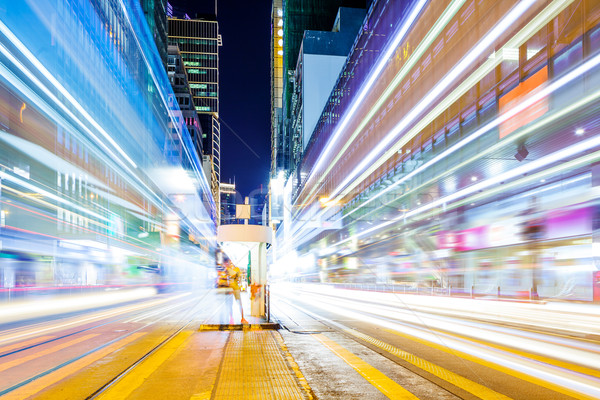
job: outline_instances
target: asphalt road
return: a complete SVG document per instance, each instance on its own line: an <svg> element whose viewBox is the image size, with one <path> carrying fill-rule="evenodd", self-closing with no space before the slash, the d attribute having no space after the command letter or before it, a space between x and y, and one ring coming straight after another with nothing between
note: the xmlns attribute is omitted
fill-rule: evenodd
<svg viewBox="0 0 600 400"><path fill-rule="evenodd" d="M453 299L398 295L335 289L323 286L274 286L272 293L272 314L286 329L282 334L290 351L318 399L377 399L405 391L406 398L433 399L573 399L600 399L600 342L583 317L575 312L551 312L552 305L489 302L464 299L448 306ZM598 309L586 307L583 315L597 321Z"/></svg>
<svg viewBox="0 0 600 400"><path fill-rule="evenodd" d="M89 297L69 298L63 311L56 309L63 302L0 307L0 399L225 399L229 398L384 399L600 399L600 307L588 304L507 302L373 292L334 288L326 285L271 285L271 316L283 327L278 331L266 331L246 326L243 331L206 331L203 326L238 327L241 316L230 292L219 290L146 295L109 304L103 297L101 307ZM245 306L249 305L248 293L241 296ZM44 309L49 307L55 309L52 318ZM296 393L295 397L282 397L280 393ZM259 320L247 315L253 324Z"/></svg>

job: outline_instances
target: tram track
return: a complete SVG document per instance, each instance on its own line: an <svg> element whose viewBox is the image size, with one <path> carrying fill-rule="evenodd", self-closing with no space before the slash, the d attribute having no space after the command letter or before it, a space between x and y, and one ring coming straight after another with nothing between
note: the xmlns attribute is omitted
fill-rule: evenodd
<svg viewBox="0 0 600 400"><path fill-rule="evenodd" d="M198 311L194 309L188 310L189 317L185 324L155 346L133 362L121 372L114 376L94 392L84 399L88 400L99 399L130 374L138 368L147 360L157 354L160 350L164 348L193 324L198 324L197 319L193 317ZM222 302L220 305L213 310L214 311L201 320L200 325L207 324L218 313L223 306ZM203 304L199 301L195 306L200 306Z"/></svg>
<svg viewBox="0 0 600 400"><path fill-rule="evenodd" d="M541 386L573 398L595 398L600 376L600 372L592 366L562 360L558 354L536 354L534 349L520 349L498 344L490 336L477 338L470 335L441 330L431 327L425 322L421 325L406 322L397 316L393 317L354 309L353 304L335 305L340 308L344 306L352 309L351 313L330 317L331 309L325 311L326 307L319 311L314 307L309 307L311 311L286 297L282 302L308 316L314 321L331 328L337 335L369 349L403 367L441 388L461 398L465 398L465 388L474 388L481 391L485 387L470 381L466 382L462 375L469 376L476 381L486 382L474 372L482 367L495 373L509 374L512 378L517 377L528 383ZM594 345L597 353L597 344L586 340L581 345L577 345L578 340L534 332L547 338L549 344L582 351ZM453 367L438 374L443 368L426 360L439 360L445 351L447 359L457 359L464 366L452 373ZM418 357L416 349L425 350L426 358ZM405 327L411 334L399 333L399 326ZM290 328L291 333L308 333L320 336L320 332L297 332ZM526 372L536 370L543 371L534 376ZM512 328L517 340L521 340L518 334L518 329ZM322 305L326 302L323 298L313 299ZM531 340L526 332L522 338ZM386 311L392 311L394 307L386 307ZM468 351L474 348L480 348L476 352ZM490 335L498 334L491 330ZM402 349L408 344L407 351ZM569 341L561 343L561 339ZM427 339L420 339L421 335ZM326 333L330 337L336 337Z"/></svg>
<svg viewBox="0 0 600 400"><path fill-rule="evenodd" d="M320 323L329 328L333 332L340 334L345 338L360 346L363 346L369 349L391 361L402 367L406 368L416 375L417 375L443 390L455 396L459 394L449 385L440 384L440 380L432 379L431 378L430 374L426 374L420 369L411 367L401 363L390 353L382 350L364 341L362 341L355 336L348 333L348 327L342 324L329 319L325 319L321 316L311 312L307 312L307 310L291 302L283 301L288 305L303 313L311 318L316 322ZM326 331L299 331L286 328L286 330L294 334L313 335L316 337ZM285 328L285 326L282 322L278 320L281 326ZM323 342L323 339L317 339L322 342ZM457 396L461 399L465 397Z"/></svg>
<svg viewBox="0 0 600 400"><path fill-rule="evenodd" d="M28 345L3 352L0 356L0 367L3 359L15 360L22 354L32 350L39 349L43 352L44 346L67 339L89 343L90 338L96 338L104 334L102 329L114 324L119 324L131 320L137 320L140 325L132 329L130 327L121 333L119 329L108 330L113 334L117 333L114 337L66 359L60 361L56 364L34 373L7 387L0 389L0 396L6 396L10 399L12 394L30 384L49 379L51 375L59 373L63 369L72 368L76 365L81 364L83 368L120 348L132 343L149 334L163 336L159 343L149 350L144 352L135 362L122 369L120 373L114 376L91 394L88 398L95 398L144 360L192 323L194 315L202 305L202 301L208 293L182 302L180 297L169 299L177 303L164 306L158 313L155 309L149 311L141 310L117 310L109 316L104 315L100 318L108 319L90 326L50 338L48 334L41 337L45 339L37 342L29 341ZM186 313L174 321L164 324L163 319L175 316L174 309L184 309ZM159 333L162 329L172 330L168 327L178 327L168 335ZM160 326L158 331L148 330L154 326ZM152 318L149 323L139 323L148 318ZM145 304L145 310L153 304ZM124 314L119 316L114 316L115 312ZM90 363L85 363L86 359L91 359ZM187 307L191 303L195 303L192 307ZM69 342L57 346L66 346ZM90 317L94 319L100 317Z"/></svg>
<svg viewBox="0 0 600 400"><path fill-rule="evenodd" d="M53 342L85 332L100 328L104 326L122 321L130 317L129 315L124 315L116 317L113 315L115 314L140 311L138 310L131 311L129 310L116 310L107 316L103 315L91 317L91 319L104 318L111 318L113 319L82 329L67 334L54 337L51 339L42 341L19 349L6 352L0 352L0 360L5 357ZM51 325L39 330L42 325L46 325L46 323L41 323L36 326L27 326L27 330L34 332L23 334L32 336L38 333L46 331L50 328L53 329L60 329L63 327L54 327ZM160 311L165 313L174 308L180 306L179 304ZM4 332L2 336L10 336L12 332ZM13 333L20 334L18 330L23 328L15 328ZM83 322L80 320L74 320L73 324ZM153 311L149 314L154 314L157 312ZM2 341L0 338L0 344ZM1 350L3 346L0 346Z"/></svg>

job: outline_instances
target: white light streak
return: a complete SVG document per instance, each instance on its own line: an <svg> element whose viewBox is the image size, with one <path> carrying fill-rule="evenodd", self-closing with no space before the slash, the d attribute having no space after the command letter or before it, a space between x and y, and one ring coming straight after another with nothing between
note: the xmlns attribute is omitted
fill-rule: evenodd
<svg viewBox="0 0 600 400"><path fill-rule="evenodd" d="M487 50L525 11L535 3L535 0L527 0L520 3L509 12L459 63L415 106L375 147L347 176L345 180L337 186L329 196L330 199L335 196L352 181L355 180L356 176L367 167L372 164L374 160L383 150L387 149L392 141L405 129L445 91L451 84L455 83L459 76L471 66L483 52Z"/></svg>
<svg viewBox="0 0 600 400"><path fill-rule="evenodd" d="M116 150L135 168L137 168L136 164L116 142L102 127L81 105L70 93L42 64L29 50L8 28L5 24L0 21L0 30L11 42L44 76L81 114L105 139L111 143Z"/></svg>
<svg viewBox="0 0 600 400"><path fill-rule="evenodd" d="M404 38L406 34L426 4L427 0L420 0L413 9L402 26L397 32L391 42L386 51L380 59L366 81L362 86L359 93L354 100L348 111L344 115L320 156L317 162L311 172L311 175L317 173L327 158L328 154L332 151L333 147L340 137L342 133L358 108L378 78L389 59L396 50L399 44Z"/></svg>

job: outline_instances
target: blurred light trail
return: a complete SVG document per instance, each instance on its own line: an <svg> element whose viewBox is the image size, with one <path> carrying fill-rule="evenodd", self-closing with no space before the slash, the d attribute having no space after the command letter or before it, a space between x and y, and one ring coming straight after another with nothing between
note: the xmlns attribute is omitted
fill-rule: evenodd
<svg viewBox="0 0 600 400"><path fill-rule="evenodd" d="M495 145L482 150L474 157L451 167L446 172L451 173L467 165L475 159L478 159L497 150L510 142L514 142L528 135L545 126L557 121L600 98L600 90L564 108L552 113L539 121L531 125L508 137ZM435 164L464 146L462 142L469 142L486 133L491 129L490 124L496 126L498 120L495 120L458 143L454 146L442 152L404 176L380 192L372 196L359 206L348 213L347 215L351 215L358 210L392 190Z"/></svg>
<svg viewBox="0 0 600 400"><path fill-rule="evenodd" d="M400 83L421 58L426 51L462 6L466 0L454 0L445 10L411 55L391 82L373 105L333 160L328 163L329 165L323 172L306 197L310 200L312 195L319 187L324 178L339 160L354 141L362 130L392 93L393 91ZM344 119L336 131L339 137L346 124L351 118L358 107L351 107L349 111L345 114ZM321 155L316 165L311 171L307 179L307 183L314 174L319 172L317 167L321 161L325 159L328 154L326 153ZM330 143L332 143L327 145L326 150L331 149L337 139L335 132ZM358 99L362 102L364 95ZM370 84L369 90L374 85ZM400 44L399 40L396 47Z"/></svg>
<svg viewBox="0 0 600 400"><path fill-rule="evenodd" d="M454 201L466 196L477 193L484 189L508 179L542 168L559 160L561 156L568 156L587 151L591 148L600 145L600 136L590 140L582 146L576 145L537 160L536 164L531 163L505 172L494 177L473 185L449 195L436 200L411 211L401 214L395 218L374 226L331 245L336 246L358 238L383 228L404 219L416 216L446 204L447 208ZM495 189L488 190L484 193L476 195L476 197L467 199L462 203L469 203L473 201L493 195L500 191L505 191L512 187L522 186L525 181L535 181L544 176L553 175L562 171L567 171L582 165L587 165L600 159L600 152L596 152L572 161L563 163L554 167L542 171L538 174L533 176L529 176Z"/></svg>
<svg viewBox="0 0 600 400"><path fill-rule="evenodd" d="M124 167L128 173L128 176L135 179L131 182L135 187L139 187L157 207L162 207L163 203L150 187L134 172L129 169L115 153L101 140L76 116L72 113L66 105L62 102L20 62L0 43L0 51L16 66L47 96L67 115L73 120L78 123L79 127L84 131L111 156L111 159ZM62 94L66 90L54 77L48 78L49 73L41 64L12 33L8 29L0 20L0 30L10 38L17 41L17 46L30 61L49 79ZM135 164L114 141L102 128L92 117L83 110L82 106L73 99L73 105L77 110L85 112L84 116L121 154L134 168L138 168ZM10 70L0 63L0 70L4 70L6 76L12 78L11 83L20 88L22 92L30 98L32 102L39 106L44 106L45 102L41 99L22 83ZM68 95L67 99L71 100L72 96ZM51 115L54 112L49 109ZM181 141L181 133L179 132L180 139Z"/></svg>
<svg viewBox="0 0 600 400"><path fill-rule="evenodd" d="M478 59L497 39L535 3L535 0L526 0L518 3L503 19L499 21L491 31L479 41L475 47L455 66L451 69L433 89L428 92L418 104L407 113L397 125L389 132L384 137L370 152L346 177L327 197L331 199L339 193L351 182L355 180L356 176L364 170L367 166L372 166L374 160L382 151L387 149L392 141L402 132L447 89Z"/></svg>
<svg viewBox="0 0 600 400"><path fill-rule="evenodd" d="M0 43L0 51L16 66L47 96L67 115L78 124L81 129L85 132L110 155L111 159L124 167L130 177L134 178L133 186L146 188L141 192L144 192L148 195L148 199L152 201L157 205L161 205L160 200L152 190L132 171L123 162L105 143L101 140L76 116L71 112L67 106L63 103L44 85ZM46 109L49 115L53 115L57 113L47 105L38 95L34 93L4 65L0 62L0 70L10 81L14 85L37 106ZM60 122L61 118L55 118Z"/></svg>
<svg viewBox="0 0 600 400"><path fill-rule="evenodd" d="M346 126L350 121L363 100L372 88L390 58L396 50L398 45L402 41L424 7L428 2L425 0L419 0L412 10L407 18L396 32L390 43L374 68L369 74L369 77L363 85L348 111L345 113L343 118L338 125L330 140L328 142L317 163L311 172L311 175L318 172L322 164L343 132Z"/></svg>
<svg viewBox="0 0 600 400"><path fill-rule="evenodd" d="M0 27L0 155L1 205L0 220L0 299L6 302L48 295L64 294L66 287L89 293L108 287L153 287L153 293L175 290L191 290L213 285L214 254L216 248L214 203L195 148L175 99L174 93L143 14L134 0L108 3L80 2L67 9L50 0L16 2L4 9ZM176 201L185 194L185 202Z"/></svg>
<svg viewBox="0 0 600 400"><path fill-rule="evenodd" d="M486 60L481 66L466 79L425 117L423 118L393 146L385 152L376 163L372 164L358 179L345 181L352 182L337 198L332 199L337 190L329 194L325 204L336 204L351 190L368 176L387 159L412 138L416 135L429 123L474 85L482 77L486 75L494 68L503 61L503 56L497 56ZM531 37L539 28L547 23L572 2L571 0L555 0L537 15L524 27L512 37L497 53L502 54L502 49L517 47ZM326 178L324 174L311 190L311 194L319 189L319 182ZM299 223L292 228L292 234L298 231L305 224ZM484 134L486 128L482 128L475 133L479 136ZM467 143L476 138L470 136L466 137ZM328 210L324 209L319 213L319 217L325 214ZM392 136L395 128L386 135L386 137ZM308 219L301 216L296 219L302 221ZM307 212L301 207L299 213ZM452 154L453 150L443 154ZM500 23L495 27L499 30ZM451 81L445 81L447 86ZM462 147L461 141L458 148ZM491 130L491 124L487 128ZM455 69L461 64L460 62ZM342 155L341 151L338 156Z"/></svg>
<svg viewBox="0 0 600 400"><path fill-rule="evenodd" d="M150 309L189 296L191 293L183 293L171 297L159 299L150 299L157 293L153 288L131 290L127 293L106 293L102 295L80 296L42 302L31 302L15 306L5 305L1 306L4 315L0 323L21 321L42 316L57 315L64 313L87 310L99 307L112 305L117 307L111 310L92 313L84 316L75 317L65 320L50 321L41 327L35 326L27 327L23 330L0 335L0 344L60 330L140 310ZM148 299L146 302L123 306L118 306L119 303Z"/></svg>
<svg viewBox="0 0 600 400"><path fill-rule="evenodd" d="M325 294L317 295L313 292L310 296L293 293L287 290L284 301L292 303L304 312L348 332L353 333L347 324L334 321L298 305L304 303L312 307L333 313L350 319L367 323L413 337L417 341L429 342L432 346L446 349L452 354L456 351L478 358L480 363L501 370L505 368L515 371L516 376L534 383L543 380L544 386L568 395L578 397L582 394L594 398L600 397L600 380L597 375L597 365L600 365L600 348L596 345L592 351L579 349L553 343L553 336L529 332L531 339L519 337L519 329L512 329L512 335L490 330L489 326L483 323L470 322L466 324L457 318L437 317L418 311L397 309L373 299L368 303L354 298L356 292L346 293L336 290L334 294L337 298ZM512 352L508 347L520 349L527 353L537 353L589 368L589 375L570 370L549 359L544 362ZM462 339L465 335L482 341L503 344L506 348L496 348ZM470 308L468 299L464 309L459 312L468 312ZM595 316L589 315L590 321L595 320ZM577 341L573 339L571 343L577 345ZM400 303L403 297L397 296Z"/></svg>
<svg viewBox="0 0 600 400"><path fill-rule="evenodd" d="M129 163L132 167L137 168L137 165L117 143L87 111L71 94L39 61L31 52L8 28L5 24L0 21L0 30L9 40L44 76L69 102L85 118ZM7 51L5 47L1 46L3 54L7 55ZM25 72L23 65L19 63L23 72Z"/></svg>
<svg viewBox="0 0 600 400"><path fill-rule="evenodd" d="M62 197L49 192L42 188L26 181L20 178L7 173L3 171L0 171L0 179L12 182L22 187L30 190L40 194L43 196L55 201L74 208L86 214L104 221L108 221L108 219L95 212L88 209L80 206Z"/></svg>
<svg viewBox="0 0 600 400"><path fill-rule="evenodd" d="M567 74L533 95L525 99L513 108L479 129L456 144L425 163L390 186L387 190L401 184L480 137L505 121L516 115L547 96L577 79L600 64L600 55L597 55ZM354 238L363 236L369 233L390 225L395 221L415 215L449 202L459 197L473 192L474 186L479 190L523 173L539 168L527 165L519 167L519 173L515 174L514 170L505 172L500 179L492 178L443 198L422 207L402 215L393 220L389 220L342 241L338 241L335 245L346 242ZM558 119L595 100L600 96L600 90L582 100L560 111L555 115L551 115L540 121L536 122L533 126L526 129L518 136L513 137L512 141L540 127ZM588 150L598 145L597 138L593 138L588 140L583 149L578 145L572 149L577 153ZM564 155L568 157L567 152L563 150L552 156L546 156L543 166L556 162ZM492 149L488 149L477 155L478 158ZM341 194L335 201L340 201L345 194ZM501 142L497 146L504 146L509 142ZM297 232L303 226L299 225L293 232ZM387 192L381 192L376 198ZM319 213L324 215L326 209ZM367 204L370 200L361 205L361 207ZM535 165L540 164L538 159Z"/></svg>

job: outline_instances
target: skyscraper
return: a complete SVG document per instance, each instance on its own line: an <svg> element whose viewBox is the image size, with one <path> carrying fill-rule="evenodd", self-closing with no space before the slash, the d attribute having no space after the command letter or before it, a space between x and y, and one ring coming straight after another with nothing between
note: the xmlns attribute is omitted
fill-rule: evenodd
<svg viewBox="0 0 600 400"><path fill-rule="evenodd" d="M161 61L166 68L167 60L167 0L140 0L140 3L157 48Z"/></svg>
<svg viewBox="0 0 600 400"><path fill-rule="evenodd" d="M169 44L177 45L186 71L195 107L199 117L203 135L203 159L206 171L211 184L211 188L219 213L220 151L219 94L218 49L222 42L215 15L211 16L200 16L196 19L178 18L168 18L168 25Z"/></svg>
<svg viewBox="0 0 600 400"><path fill-rule="evenodd" d="M272 80L272 118L272 136L273 156L271 172L272 177L277 176L279 170L283 170L288 173L295 168L301 157L303 146L294 145L294 139L291 128L292 122L290 117L294 87L294 75L305 30L326 31L331 31L334 24L339 7L364 8L371 1L359 0L273 0L272 17L272 34L271 39L272 53Z"/></svg>
<svg viewBox="0 0 600 400"><path fill-rule="evenodd" d="M236 223L235 216L236 218L236 203L242 203L241 198L239 199L237 198L238 194L236 188L235 183L226 183L222 182L220 185L221 218L220 225Z"/></svg>
<svg viewBox="0 0 600 400"><path fill-rule="evenodd" d="M187 77L178 47L171 44L168 48L168 53L167 70L170 82L183 119L192 140L193 145L199 157L202 157L203 152L202 143L202 132L199 120L193 101Z"/></svg>

